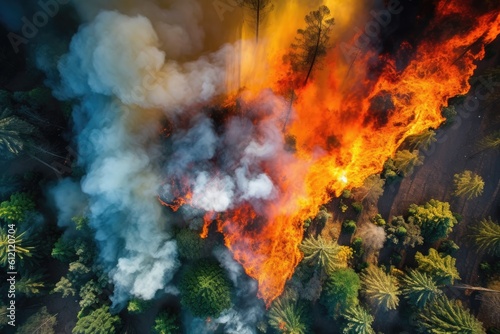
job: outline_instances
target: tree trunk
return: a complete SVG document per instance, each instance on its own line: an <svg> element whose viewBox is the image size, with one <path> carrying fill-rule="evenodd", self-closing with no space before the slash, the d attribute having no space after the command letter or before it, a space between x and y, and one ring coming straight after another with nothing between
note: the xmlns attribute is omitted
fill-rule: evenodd
<svg viewBox="0 0 500 334"><path fill-rule="evenodd" d="M314 65L316 61L317 56L321 39L322 27L322 22L320 22L320 25L318 33L317 41L313 57L313 59L311 62L311 64L305 80L304 83L304 85L306 85L312 72Z"/></svg>
<svg viewBox="0 0 500 334"><path fill-rule="evenodd" d="M285 133L286 131L286 127L289 120L289 118L293 104L295 97L295 93L293 89L292 92L288 109L287 108L287 112L282 132Z"/></svg>

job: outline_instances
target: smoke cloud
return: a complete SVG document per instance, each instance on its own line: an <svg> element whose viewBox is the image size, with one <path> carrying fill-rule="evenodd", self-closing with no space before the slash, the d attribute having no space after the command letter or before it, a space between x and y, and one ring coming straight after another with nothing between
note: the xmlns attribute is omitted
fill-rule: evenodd
<svg viewBox="0 0 500 334"><path fill-rule="evenodd" d="M100 247L100 259L108 269L110 277L115 286L113 301L115 306L121 306L132 296L150 300L170 282L179 266L176 245L168 231L166 219L157 198L158 185L162 183L161 152L158 140L162 118L166 115L173 117L187 111L193 106L207 101L223 91L224 83L224 59L232 47L222 47L220 51L203 56L193 61L179 62L173 58L195 53L200 50L203 33L189 21L200 16L200 10L194 1L176 2L167 12L152 3L130 10L142 13L129 16L115 11L102 11L80 29L71 41L69 53L62 57L58 65L61 81L55 92L56 97L81 101L74 109L74 117L80 163L87 172L79 187L65 180L53 192L59 207L63 207L62 196L77 197L83 193L87 197L90 220ZM195 198L198 205L208 209L222 210L229 205L232 192L231 180L223 175L215 181L200 171L195 179L197 185ZM195 126L176 145L181 146L192 137L203 135L199 149L173 163L171 168L185 168L191 161L210 158L210 145L215 144L215 140L210 141L210 132L203 132L207 125L200 123L200 133ZM71 214L64 211L59 219L64 220ZM209 154L197 156L201 151ZM211 203L214 198L218 199L216 204Z"/></svg>

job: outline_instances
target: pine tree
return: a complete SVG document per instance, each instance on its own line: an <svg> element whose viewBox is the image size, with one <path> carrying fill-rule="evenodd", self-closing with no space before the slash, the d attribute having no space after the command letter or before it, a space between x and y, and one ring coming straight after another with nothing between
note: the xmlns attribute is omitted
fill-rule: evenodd
<svg viewBox="0 0 500 334"><path fill-rule="evenodd" d="M14 243L15 245L15 253L18 260L24 260L33 256L32 251L36 248L26 241L26 231L24 231L15 235ZM7 233L7 229L2 226L0 229L0 266L6 266L8 262L8 254L9 236Z"/></svg>
<svg viewBox="0 0 500 334"><path fill-rule="evenodd" d="M308 322L306 317L304 308L299 305L297 301L285 294L285 295L275 300L272 305L268 313L269 325L275 329L279 334L309 334L308 326Z"/></svg>
<svg viewBox="0 0 500 334"><path fill-rule="evenodd" d="M500 256L500 225L492 221L491 216L490 218L482 220L476 228L472 228L472 237L476 244L479 249L493 255Z"/></svg>
<svg viewBox="0 0 500 334"><path fill-rule="evenodd" d="M465 196L468 200L479 196L483 193L485 183L482 177L472 172L472 171L467 170L462 173L454 175L454 180L455 190L453 194L456 196Z"/></svg>
<svg viewBox="0 0 500 334"><path fill-rule="evenodd" d="M20 223L24 221L29 212L35 210L35 204L31 196L25 193L15 193L10 196L9 201L5 201L0 204L0 218L10 223Z"/></svg>
<svg viewBox="0 0 500 334"><path fill-rule="evenodd" d="M36 313L28 318L24 324L17 330L16 334L35 334L39 333L44 334L55 334L54 328L57 324L57 320L56 315L49 314L46 307L44 306Z"/></svg>
<svg viewBox="0 0 500 334"><path fill-rule="evenodd" d="M350 268L336 270L331 274L330 274L324 286L321 302L327 307L329 314L336 318L337 315L342 314L348 309L358 304L358 292L361 287L360 278L354 270Z"/></svg>
<svg viewBox="0 0 500 334"><path fill-rule="evenodd" d="M442 292L433 278L426 273L415 270L410 270L410 272L405 276L402 279L403 286L402 291L409 303L419 308L423 308L427 303L432 301L438 296L442 294Z"/></svg>
<svg viewBox="0 0 500 334"><path fill-rule="evenodd" d="M347 261L352 257L352 250L348 247L339 245L335 242L328 242L319 235L317 238L313 237L306 238L298 248L304 253L304 262L312 265L317 266L326 273L332 273L334 270L347 267Z"/></svg>
<svg viewBox="0 0 500 334"><path fill-rule="evenodd" d="M209 262L200 262L187 269L180 281L181 301L182 305L190 309L194 316L201 317L218 317L223 311L231 306L231 285L224 271L217 263Z"/></svg>
<svg viewBox="0 0 500 334"><path fill-rule="evenodd" d="M396 278L389 274L386 274L381 268L371 265L361 274L362 290L371 302L376 308L381 308L384 310L389 310L396 309L399 303L399 294L400 296L399 286Z"/></svg>
<svg viewBox="0 0 500 334"><path fill-rule="evenodd" d="M435 131L431 129L428 129L423 132L419 134L408 137L406 140L410 149L415 150L422 149L426 150L430 148L432 144L436 142L437 140Z"/></svg>
<svg viewBox="0 0 500 334"><path fill-rule="evenodd" d="M458 223L452 212L451 212L449 203L437 201L437 200L432 199L423 205L419 206L415 204L410 205L409 212L408 222L420 226L422 234L426 242L432 243L448 236L454 226Z"/></svg>
<svg viewBox="0 0 500 334"><path fill-rule="evenodd" d="M20 293L25 295L28 297L32 297L36 295L40 294L45 287L45 283L43 279L43 275L39 274L33 274L30 276L25 276L21 277L21 279L16 282L16 290Z"/></svg>
<svg viewBox="0 0 500 334"><path fill-rule="evenodd" d="M306 73L303 85L307 83L312 73L314 67L320 59L326 55L329 47L330 32L334 23L334 19L330 17L330 11L328 7L323 5L318 10L310 12L305 18L307 26L306 29L299 29L297 32L298 36L295 43L291 45L292 50L285 59L290 62L294 71Z"/></svg>
<svg viewBox="0 0 500 334"><path fill-rule="evenodd" d="M261 27L263 17L265 14L273 9L273 5L271 0L236 0L241 7L249 9L254 14L255 18L255 28L256 42L259 43L259 39L260 25Z"/></svg>
<svg viewBox="0 0 500 334"><path fill-rule="evenodd" d="M410 150L400 150L402 151L397 151L393 159L394 166L398 174L404 176L408 176L413 173L414 167L419 166L423 164L424 157L420 155L419 150L408 151Z"/></svg>
<svg viewBox="0 0 500 334"><path fill-rule="evenodd" d="M344 334L375 334L375 331L373 330L372 325L374 318L368 311L361 306L357 305L348 309L343 315L343 316L346 321L343 331Z"/></svg>
<svg viewBox="0 0 500 334"><path fill-rule="evenodd" d="M454 283L455 279L460 279L460 276L457 270L455 264L457 260L449 255L442 257L435 248L429 248L429 254L426 256L419 252L416 253L415 258L418 264L418 269L429 274L429 275L434 276L439 284L450 285Z"/></svg>
<svg viewBox="0 0 500 334"><path fill-rule="evenodd" d="M70 296L75 296L76 292L76 289L74 289L71 282L65 277L61 277L60 281L56 283L54 290L53 288L53 293L61 293L63 298L69 297Z"/></svg>
<svg viewBox="0 0 500 334"><path fill-rule="evenodd" d="M155 317L155 322L153 328L153 333L158 334L176 334L180 333L180 328L178 324L178 319L172 314L166 312L162 312Z"/></svg>
<svg viewBox="0 0 500 334"><path fill-rule="evenodd" d="M104 334L117 333L117 328L120 324L121 320L117 315L111 315L108 306L103 306L80 318L79 318L75 326L72 331L73 334Z"/></svg>
<svg viewBox="0 0 500 334"><path fill-rule="evenodd" d="M428 304L422 311L418 313L418 326L427 333L440 334L458 333L465 334L484 334L486 333L481 323L467 310L457 301L450 301L447 297L443 296L438 298L433 302Z"/></svg>

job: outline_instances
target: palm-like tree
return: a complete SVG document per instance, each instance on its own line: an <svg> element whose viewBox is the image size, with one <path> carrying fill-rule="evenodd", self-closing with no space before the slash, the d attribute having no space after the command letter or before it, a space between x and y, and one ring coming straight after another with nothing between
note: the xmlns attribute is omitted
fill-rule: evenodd
<svg viewBox="0 0 500 334"><path fill-rule="evenodd" d="M443 334L452 333L475 334L484 334L486 333L480 321L479 321L457 301L453 301L444 296L438 298L433 302L428 304L422 311L418 313L418 326L426 332L428 333Z"/></svg>
<svg viewBox="0 0 500 334"><path fill-rule="evenodd" d="M393 159L394 165L398 173L404 176L412 175L415 166L419 166L423 164L424 158L419 152L418 150L408 151L410 150L400 150L402 151L397 151Z"/></svg>
<svg viewBox="0 0 500 334"><path fill-rule="evenodd" d="M381 268L373 265L369 267L360 275L362 283L362 290L364 293L376 308L381 308L385 310L389 310L396 309L399 303L399 298L400 292L398 283L396 278L393 276L384 272Z"/></svg>
<svg viewBox="0 0 500 334"><path fill-rule="evenodd" d="M492 149L496 149L500 148L500 131L497 131L483 138L479 143L479 148L482 150Z"/></svg>
<svg viewBox="0 0 500 334"><path fill-rule="evenodd" d="M11 115L9 110L5 108L4 112L0 112L0 152L2 156L11 155L17 155L25 149L28 142L35 132L35 127L17 117L18 116Z"/></svg>
<svg viewBox="0 0 500 334"><path fill-rule="evenodd" d="M306 316L302 307L296 301L285 294L285 295L277 299L272 305L269 311L269 324L277 331L282 334L304 334L309 333L308 329Z"/></svg>
<svg viewBox="0 0 500 334"><path fill-rule="evenodd" d="M472 228L472 237L476 244L479 249L484 251L493 255L500 255L500 225L492 221L491 216L490 218L482 220L477 227Z"/></svg>
<svg viewBox="0 0 500 334"><path fill-rule="evenodd" d="M402 280L403 285L402 292L410 303L415 306L419 308L423 308L427 303L433 300L442 293L435 281L431 276L423 272L415 270L411 270L408 275L403 277Z"/></svg>
<svg viewBox="0 0 500 334"><path fill-rule="evenodd" d="M15 245L15 252L17 259L23 260L28 257L32 257L32 251L34 247L28 244L25 240L26 231L24 231L15 235L13 244ZM6 231L6 229L2 227L0 230L0 265L5 267L8 262L9 258L8 257L9 251L8 247L9 243L9 236Z"/></svg>
<svg viewBox="0 0 500 334"><path fill-rule="evenodd" d="M39 274L32 274L34 275L26 276L22 277L16 284L16 290L23 294L24 294L28 297L31 297L40 294L45 287L44 279L43 275Z"/></svg>
<svg viewBox="0 0 500 334"><path fill-rule="evenodd" d="M422 149L426 150L429 149L432 144L438 140L435 138L436 134L435 131L431 129L428 129L423 132L417 135L411 136L407 138L407 143L408 141L409 147L413 150Z"/></svg>
<svg viewBox="0 0 500 334"><path fill-rule="evenodd" d="M313 237L306 238L298 248L304 253L304 262L315 265L322 269L326 273L330 273L337 269L347 267L347 262L352 254L352 250L348 247L338 245L336 242L324 240L320 235L317 238Z"/></svg>
<svg viewBox="0 0 500 334"><path fill-rule="evenodd" d="M469 170L467 170L462 173L454 175L454 180L455 190L453 194L456 196L464 196L468 199L474 198L480 196L483 192L484 187L485 183L482 177L476 174Z"/></svg>
<svg viewBox="0 0 500 334"><path fill-rule="evenodd" d="M347 323L346 324L343 330L343 333L348 334L376 334L372 327L372 325L374 318L368 311L361 306L357 305L348 309L343 315Z"/></svg>

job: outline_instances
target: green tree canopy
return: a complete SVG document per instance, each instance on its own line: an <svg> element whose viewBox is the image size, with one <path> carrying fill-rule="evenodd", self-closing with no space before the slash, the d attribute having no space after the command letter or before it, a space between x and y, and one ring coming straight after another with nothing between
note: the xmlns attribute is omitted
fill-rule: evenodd
<svg viewBox="0 0 500 334"><path fill-rule="evenodd" d="M453 194L456 196L463 196L470 199L480 196L483 192L485 183L482 177L476 174L469 170L467 170L459 174L454 174L454 183L455 189Z"/></svg>
<svg viewBox="0 0 500 334"><path fill-rule="evenodd" d="M413 248L417 245L422 245L424 240L421 235L421 231L420 226L415 224L411 222L407 222L402 216L395 216L385 227L387 235L387 242L393 245L398 248L410 247Z"/></svg>
<svg viewBox="0 0 500 334"><path fill-rule="evenodd" d="M347 267L347 262L352 254L352 250L348 247L339 245L333 241L328 241L319 236L316 238L312 236L305 239L299 247L299 248L304 254L304 261L310 265L317 266L326 273L332 273L334 270Z"/></svg>
<svg viewBox="0 0 500 334"><path fill-rule="evenodd" d="M400 150L402 151L397 151L393 159L394 163L397 173L403 176L407 176L412 174L415 167L422 165L424 158L420 154L418 150L408 151L410 150Z"/></svg>
<svg viewBox="0 0 500 334"><path fill-rule="evenodd" d="M348 309L358 304L358 292L361 287L361 282L356 272L350 268L343 269L339 269L330 274L324 286L323 292L323 296L320 301L326 306L330 315L334 317L345 312Z"/></svg>
<svg viewBox="0 0 500 334"><path fill-rule="evenodd" d="M25 193L15 193L10 196L10 200L0 203L0 219L2 219L9 223L18 223L23 222L29 212L35 210L35 204L31 196Z"/></svg>
<svg viewBox="0 0 500 334"><path fill-rule="evenodd" d="M187 228L183 228L178 231L175 237L178 245L179 256L188 260L196 260L206 256L206 240L201 238L199 234L195 231Z"/></svg>
<svg viewBox="0 0 500 334"><path fill-rule="evenodd" d="M21 264L23 263L19 263L19 260L23 261L27 258L34 256L32 252L35 248L30 242L26 240L26 231L15 234L14 245L15 243L15 253L18 261L17 265ZM7 230L4 226L0 226L0 266L6 266L8 262L8 254L9 236Z"/></svg>
<svg viewBox="0 0 500 334"><path fill-rule="evenodd" d="M16 283L16 290L20 293L25 295L28 297L32 297L38 295L42 292L45 287L44 276L38 273L34 273L36 274L26 275L22 276Z"/></svg>
<svg viewBox="0 0 500 334"><path fill-rule="evenodd" d="M60 281L56 283L56 284L53 290L53 293L61 293L63 298L65 298L71 296L75 296L76 292L76 288L73 288L72 283L65 277L61 277Z"/></svg>
<svg viewBox="0 0 500 334"><path fill-rule="evenodd" d="M406 140L410 149L414 150L421 149L428 150L431 146L431 145L437 141L435 131L431 129L428 129L423 132L419 134L408 137Z"/></svg>
<svg viewBox="0 0 500 334"><path fill-rule="evenodd" d="M121 322L120 318L116 315L111 315L109 311L109 306L103 306L91 312L87 315L79 318L75 326L72 331L73 334L104 334L117 333L117 329Z"/></svg>
<svg viewBox="0 0 500 334"><path fill-rule="evenodd" d="M460 279L460 276L457 270L455 264L457 260L449 255L444 256L440 255L436 249L430 247L428 256L425 256L419 252L416 253L415 258L418 264L418 269L429 274L432 277L436 278L437 283L446 285L453 284L455 279Z"/></svg>
<svg viewBox="0 0 500 334"><path fill-rule="evenodd" d="M16 334L33 334L37 333L50 334L55 334L55 327L57 323L56 315L52 315L47 311L47 307L44 306L36 313L28 318L24 324L18 328Z"/></svg>
<svg viewBox="0 0 500 334"><path fill-rule="evenodd" d="M127 308L128 312L134 314L139 314L143 313L149 309L152 305L151 301L148 301L137 298L134 298L129 301Z"/></svg>
<svg viewBox="0 0 500 334"><path fill-rule="evenodd" d="M492 221L491 217L481 221L478 226L472 228L472 237L476 244L479 249L493 255L500 256L500 225Z"/></svg>
<svg viewBox="0 0 500 334"><path fill-rule="evenodd" d="M442 294L442 292L433 278L429 275L427 273L412 269L408 274L402 278L403 287L402 288L402 292L405 297L409 303L419 308L423 308L427 303L434 300L438 296Z"/></svg>
<svg viewBox="0 0 500 334"><path fill-rule="evenodd" d="M421 228L422 235L426 242L434 242L440 239L447 237L452 230L453 226L458 223L452 212L451 212L449 203L432 199L423 205L412 204L409 209L409 213L408 222L416 224Z"/></svg>
<svg viewBox="0 0 500 334"><path fill-rule="evenodd" d="M486 333L481 323L467 310L457 301L450 301L447 297L443 296L438 298L433 302L429 303L422 311L417 314L418 319L417 326L426 333L439 334L459 333L468 334L484 334Z"/></svg>
<svg viewBox="0 0 500 334"><path fill-rule="evenodd" d="M361 334L376 334L372 327L372 325L374 318L368 311L361 306L357 305L349 308L343 315L345 320L345 324L343 330L343 334L354 334L352 333Z"/></svg>
<svg viewBox="0 0 500 334"><path fill-rule="evenodd" d="M192 312L194 316L201 317L217 317L223 311L231 306L231 285L224 271L217 263L211 262L200 262L189 267L182 277L180 282L181 300L182 305L188 308Z"/></svg>
<svg viewBox="0 0 500 334"><path fill-rule="evenodd" d="M308 319L302 306L298 304L298 302L285 294L284 296L280 297L274 301L268 313L269 325L281 334L306 334L310 333L308 323Z"/></svg>
<svg viewBox="0 0 500 334"><path fill-rule="evenodd" d="M384 272L381 268L371 265L360 275L362 284L362 291L376 308L381 308L384 310L389 310L396 309L399 303L399 297L400 293L397 279L393 276Z"/></svg>
<svg viewBox="0 0 500 334"><path fill-rule="evenodd" d="M155 319L155 322L153 326L153 333L158 334L176 334L180 333L180 328L178 324L178 320L173 314L166 312L160 312Z"/></svg>

